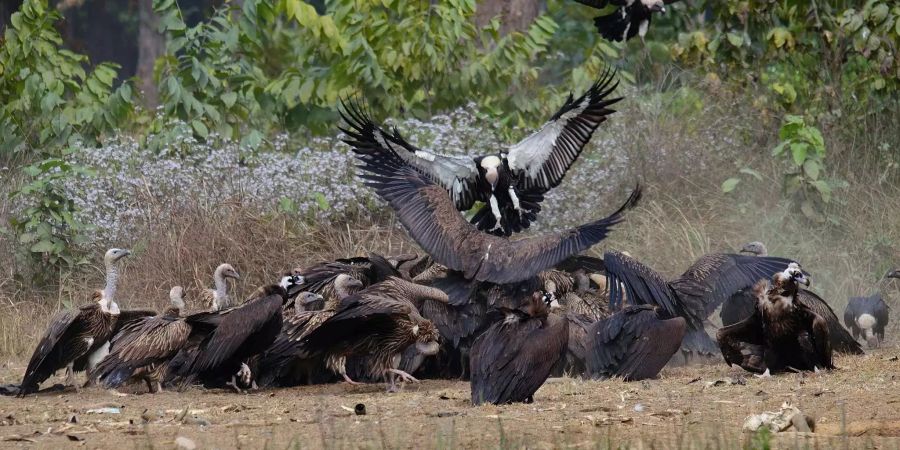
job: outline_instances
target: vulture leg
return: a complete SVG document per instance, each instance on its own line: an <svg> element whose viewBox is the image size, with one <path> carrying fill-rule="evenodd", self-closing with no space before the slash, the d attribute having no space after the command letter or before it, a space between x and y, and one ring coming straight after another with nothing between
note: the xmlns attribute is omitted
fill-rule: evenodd
<svg viewBox="0 0 900 450"><path fill-rule="evenodd" d="M829 329L827 321L817 314L812 323L812 333L815 355L816 359L815 366L823 365L823 369L835 369L832 360L832 353L831 342L829 338Z"/></svg>
<svg viewBox="0 0 900 450"><path fill-rule="evenodd" d="M495 229L502 228L501 221L502 217L499 208L498 201L492 191L489 201L493 215L495 216L496 222Z"/></svg>
<svg viewBox="0 0 900 450"><path fill-rule="evenodd" d="M770 372L770 369L766 368L765 372L764 372L761 374L754 374L755 377L760 378L771 378L772 376Z"/></svg>
<svg viewBox="0 0 900 450"><path fill-rule="evenodd" d="M66 380L65 382L66 386L71 386L75 388L76 392L80 392L80 388L75 378L74 362L70 362L66 367Z"/></svg>
<svg viewBox="0 0 900 450"><path fill-rule="evenodd" d="M362 383L353 380L346 374L347 373L342 371L341 374L345 382L352 385L361 385Z"/></svg>
<svg viewBox="0 0 900 450"><path fill-rule="evenodd" d="M241 382L242 386L250 386L252 383L252 372L249 367L246 363L241 363L241 367L237 374Z"/></svg>
<svg viewBox="0 0 900 450"><path fill-rule="evenodd" d="M515 191L514 187L511 186L508 188L508 192L514 207L514 208L520 215L521 217L522 212L520 202L516 194L515 195Z"/></svg>
<svg viewBox="0 0 900 450"><path fill-rule="evenodd" d="M399 376L403 382L418 382L420 381L408 373L402 370L392 368L387 371Z"/></svg>
<svg viewBox="0 0 900 450"><path fill-rule="evenodd" d="M232 388L239 394L243 393L243 390L239 387L237 379L237 374L236 374L234 375L233 375L230 382L225 383L226 386L230 386Z"/></svg>

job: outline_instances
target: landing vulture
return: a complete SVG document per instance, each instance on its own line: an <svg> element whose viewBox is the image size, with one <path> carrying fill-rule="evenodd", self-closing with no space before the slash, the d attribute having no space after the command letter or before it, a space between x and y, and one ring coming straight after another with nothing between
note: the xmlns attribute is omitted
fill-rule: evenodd
<svg viewBox="0 0 900 450"><path fill-rule="evenodd" d="M467 278L499 284L513 283L533 278L539 273L603 240L614 225L622 221L624 211L634 206L640 198L641 190L638 185L624 205L610 216L566 231L513 241L503 237L486 234L464 220L443 188L435 184L425 175L399 158L383 158L367 162L360 167L369 173L361 175L376 192L391 205L411 236L439 263L451 269L463 272Z"/></svg>
<svg viewBox="0 0 900 450"><path fill-rule="evenodd" d="M686 320L689 331L683 342L682 350L709 355L717 353L716 345L704 331L703 324L711 305L718 305L740 290L753 284L786 266L791 261L783 258L750 256L734 254L709 254L700 258L678 278L667 282L661 274L620 252L608 252L603 256L607 271L610 303L614 310L624 306L624 297L632 304L648 304L657 306L669 317L682 317Z"/></svg>
<svg viewBox="0 0 900 450"><path fill-rule="evenodd" d="M612 13L596 17L594 21L598 31L605 39L612 41L624 41L639 35L642 41L648 30L653 13L666 13L665 5L673 3L679 0L575 0L579 3L599 9L606 8L609 4L617 7Z"/></svg>
<svg viewBox="0 0 900 450"><path fill-rule="evenodd" d="M757 305L753 315L742 322L719 329L717 339L725 361L731 365L738 365L748 371L764 374L787 371L811 371L821 369L834 369L828 325L823 317L799 300L800 284L808 285L809 281L796 263L791 263L786 270L775 274L770 282L764 280L757 283L754 289L757 299Z"/></svg>
<svg viewBox="0 0 900 450"><path fill-rule="evenodd" d="M565 354L568 337L568 322L564 317L549 313L549 306L552 301L552 295L538 291L534 293L530 300L517 309L500 308L503 318L495 323L477 338L471 350L470 362L471 370L471 400L474 405L485 403L502 404L518 402L532 402L534 394L546 380L554 367Z"/></svg>
<svg viewBox="0 0 900 450"><path fill-rule="evenodd" d="M608 97L617 86L613 71L607 71L589 90L577 99L570 95L562 107L542 128L511 147L493 154L475 157L445 155L422 150L407 142L396 130L386 131L373 122L359 105L345 103L341 114L346 124L342 129L347 136L345 140L369 170L378 172L384 159L398 159L415 168L426 179L449 193L452 199L450 206L461 211L470 210L477 200L485 204L473 217L472 222L479 230L498 235L508 236L529 227L539 211L544 194L561 183L567 171L578 157L598 126L614 111L608 107L622 99Z"/></svg>

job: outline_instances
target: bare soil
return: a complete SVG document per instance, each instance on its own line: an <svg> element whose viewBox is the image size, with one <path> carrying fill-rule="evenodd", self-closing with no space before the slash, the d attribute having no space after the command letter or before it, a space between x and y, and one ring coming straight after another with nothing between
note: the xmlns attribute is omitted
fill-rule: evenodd
<svg viewBox="0 0 900 450"><path fill-rule="evenodd" d="M632 383L551 378L537 393L533 404L473 407L470 403L468 382L430 380L406 385L401 393L387 394L381 384L357 386L334 384L240 393L194 388L178 393L146 394L143 386L130 387L117 394L95 388L35 395L24 399L0 397L0 447L173 448L186 437L199 448L616 448L624 447L681 448L720 448L761 447L760 437L740 430L748 414L777 410L788 401L816 420L817 433L784 432L772 437L775 448L900 448L900 350L895 345L860 356L837 357L838 370L819 374L790 374L761 379L722 364L666 369L658 380ZM23 361L12 361L0 368L1 382L16 382L24 369ZM352 410L358 404L364 404L367 415L356 415ZM119 413L88 411L115 407ZM850 437L842 436L842 429L849 430Z"/></svg>

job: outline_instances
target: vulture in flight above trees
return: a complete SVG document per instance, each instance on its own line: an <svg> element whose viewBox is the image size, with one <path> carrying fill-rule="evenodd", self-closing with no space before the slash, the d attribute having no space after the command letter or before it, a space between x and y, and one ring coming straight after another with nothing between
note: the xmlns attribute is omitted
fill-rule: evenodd
<svg viewBox="0 0 900 450"><path fill-rule="evenodd" d="M606 39L610 41L624 41L638 36L643 40L650 25L653 13L666 13L665 5L673 3L679 0L575 0L584 5L599 9L603 9L610 5L616 6L615 10L609 14L599 16L594 19L594 23L599 33Z"/></svg>
<svg viewBox="0 0 900 450"><path fill-rule="evenodd" d="M774 274L771 282L762 279L753 287L758 301L753 315L739 323L718 329L717 339L725 361L730 365L737 365L750 372L766 374L787 371L814 371L820 369L833 369L831 342L829 338L829 327L824 318L797 298L802 291L800 284L809 286L809 281L797 263L790 263L785 270Z"/></svg>
<svg viewBox="0 0 900 450"><path fill-rule="evenodd" d="M608 98L618 84L614 79L614 73L608 70L590 89L577 99L570 95L559 111L540 129L513 146L495 153L476 157L443 155L419 149L408 142L395 130L384 130L372 121L360 106L345 102L341 114L346 125L342 129L347 135L345 141L368 167L379 167L385 159L398 159L418 170L429 182L449 192L453 207L461 211L470 210L477 200L485 204L471 219L479 230L498 235L508 236L529 227L539 211L544 194L561 183L567 171L579 156L598 126L615 110L608 108L622 98Z"/></svg>
<svg viewBox="0 0 900 450"><path fill-rule="evenodd" d="M784 267L792 261L783 258L761 257L733 254L709 254L700 258L679 277L667 282L662 275L631 257L619 252L607 252L603 257L607 272L610 304L613 310L623 308L625 299L632 304L648 304L657 306L669 317L683 317L687 322L689 330L682 343L682 349L687 353L710 355L717 354L717 346L706 333L703 324L711 305L718 305L740 290L748 287Z"/></svg>
<svg viewBox="0 0 900 450"><path fill-rule="evenodd" d="M368 173L360 175L375 192L391 205L412 238L431 255L435 262L464 273L466 278L498 284L513 283L533 278L539 273L554 266L569 257L585 250L604 239L614 225L622 221L624 211L634 206L640 199L642 189L638 185L624 204L608 217L564 231L514 241L507 238L484 233L466 221L444 188L436 184L426 175L400 157L363 158L360 168ZM379 138L375 129L368 127L367 136L357 135L356 139L376 142Z"/></svg>
<svg viewBox="0 0 900 450"><path fill-rule="evenodd" d="M868 297L854 297L850 298L844 312L844 323L851 330L853 337L857 339L861 336L865 339L869 348L877 348L884 339L885 335L885 329L889 321L889 315L890 309L884 300L881 292L883 284L890 278L900 278L900 270L891 270L878 282L878 291Z"/></svg>

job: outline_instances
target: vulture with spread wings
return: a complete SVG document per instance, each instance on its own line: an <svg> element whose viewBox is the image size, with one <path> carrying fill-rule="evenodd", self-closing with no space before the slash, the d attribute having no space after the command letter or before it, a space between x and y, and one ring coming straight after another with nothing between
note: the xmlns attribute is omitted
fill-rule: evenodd
<svg viewBox="0 0 900 450"><path fill-rule="evenodd" d="M610 303L614 310L621 308L625 299L634 304L649 304L657 306L670 317L683 317L687 322L689 331L682 345L682 350L704 354L717 354L717 346L704 330L703 323L711 306L720 304L740 290L753 286L759 279L764 279L793 261L784 258L751 256L734 254L709 254L700 258L679 277L669 282L662 275L634 259L620 252L607 252L604 257L608 280Z"/></svg>
<svg viewBox="0 0 900 450"><path fill-rule="evenodd" d="M594 23L599 33L606 39L612 41L624 41L638 36L643 40L649 28L653 13L666 13L665 5L676 2L680 0L575 0L580 3L598 9L604 9L609 5L616 6L615 10L609 14L599 16L594 19Z"/></svg>
<svg viewBox="0 0 900 450"><path fill-rule="evenodd" d="M498 284L514 283L533 278L540 272L552 267L569 257L585 250L604 239L614 225L622 221L624 211L636 205L641 195L641 189L638 185L628 199L617 211L605 218L564 231L514 241L482 232L466 221L444 189L402 159L394 157L371 160L360 167L367 172L361 176L395 211L412 238L438 262L452 270L464 272L466 278Z"/></svg>
<svg viewBox="0 0 900 450"><path fill-rule="evenodd" d="M615 110L608 108L622 98L608 98L617 85L612 71L607 71L589 90L577 99L570 95L562 107L542 128L511 147L497 153L475 157L444 155L420 149L407 142L397 130L387 131L378 126L359 105L345 103L341 113L346 125L342 129L347 135L345 142L350 145L365 167L378 167L384 159L398 159L413 167L433 183L448 191L457 210L464 211L471 209L477 200L486 204L471 219L478 229L497 235L509 236L529 227L539 211L544 194L561 183L567 171L580 154L598 126Z"/></svg>

